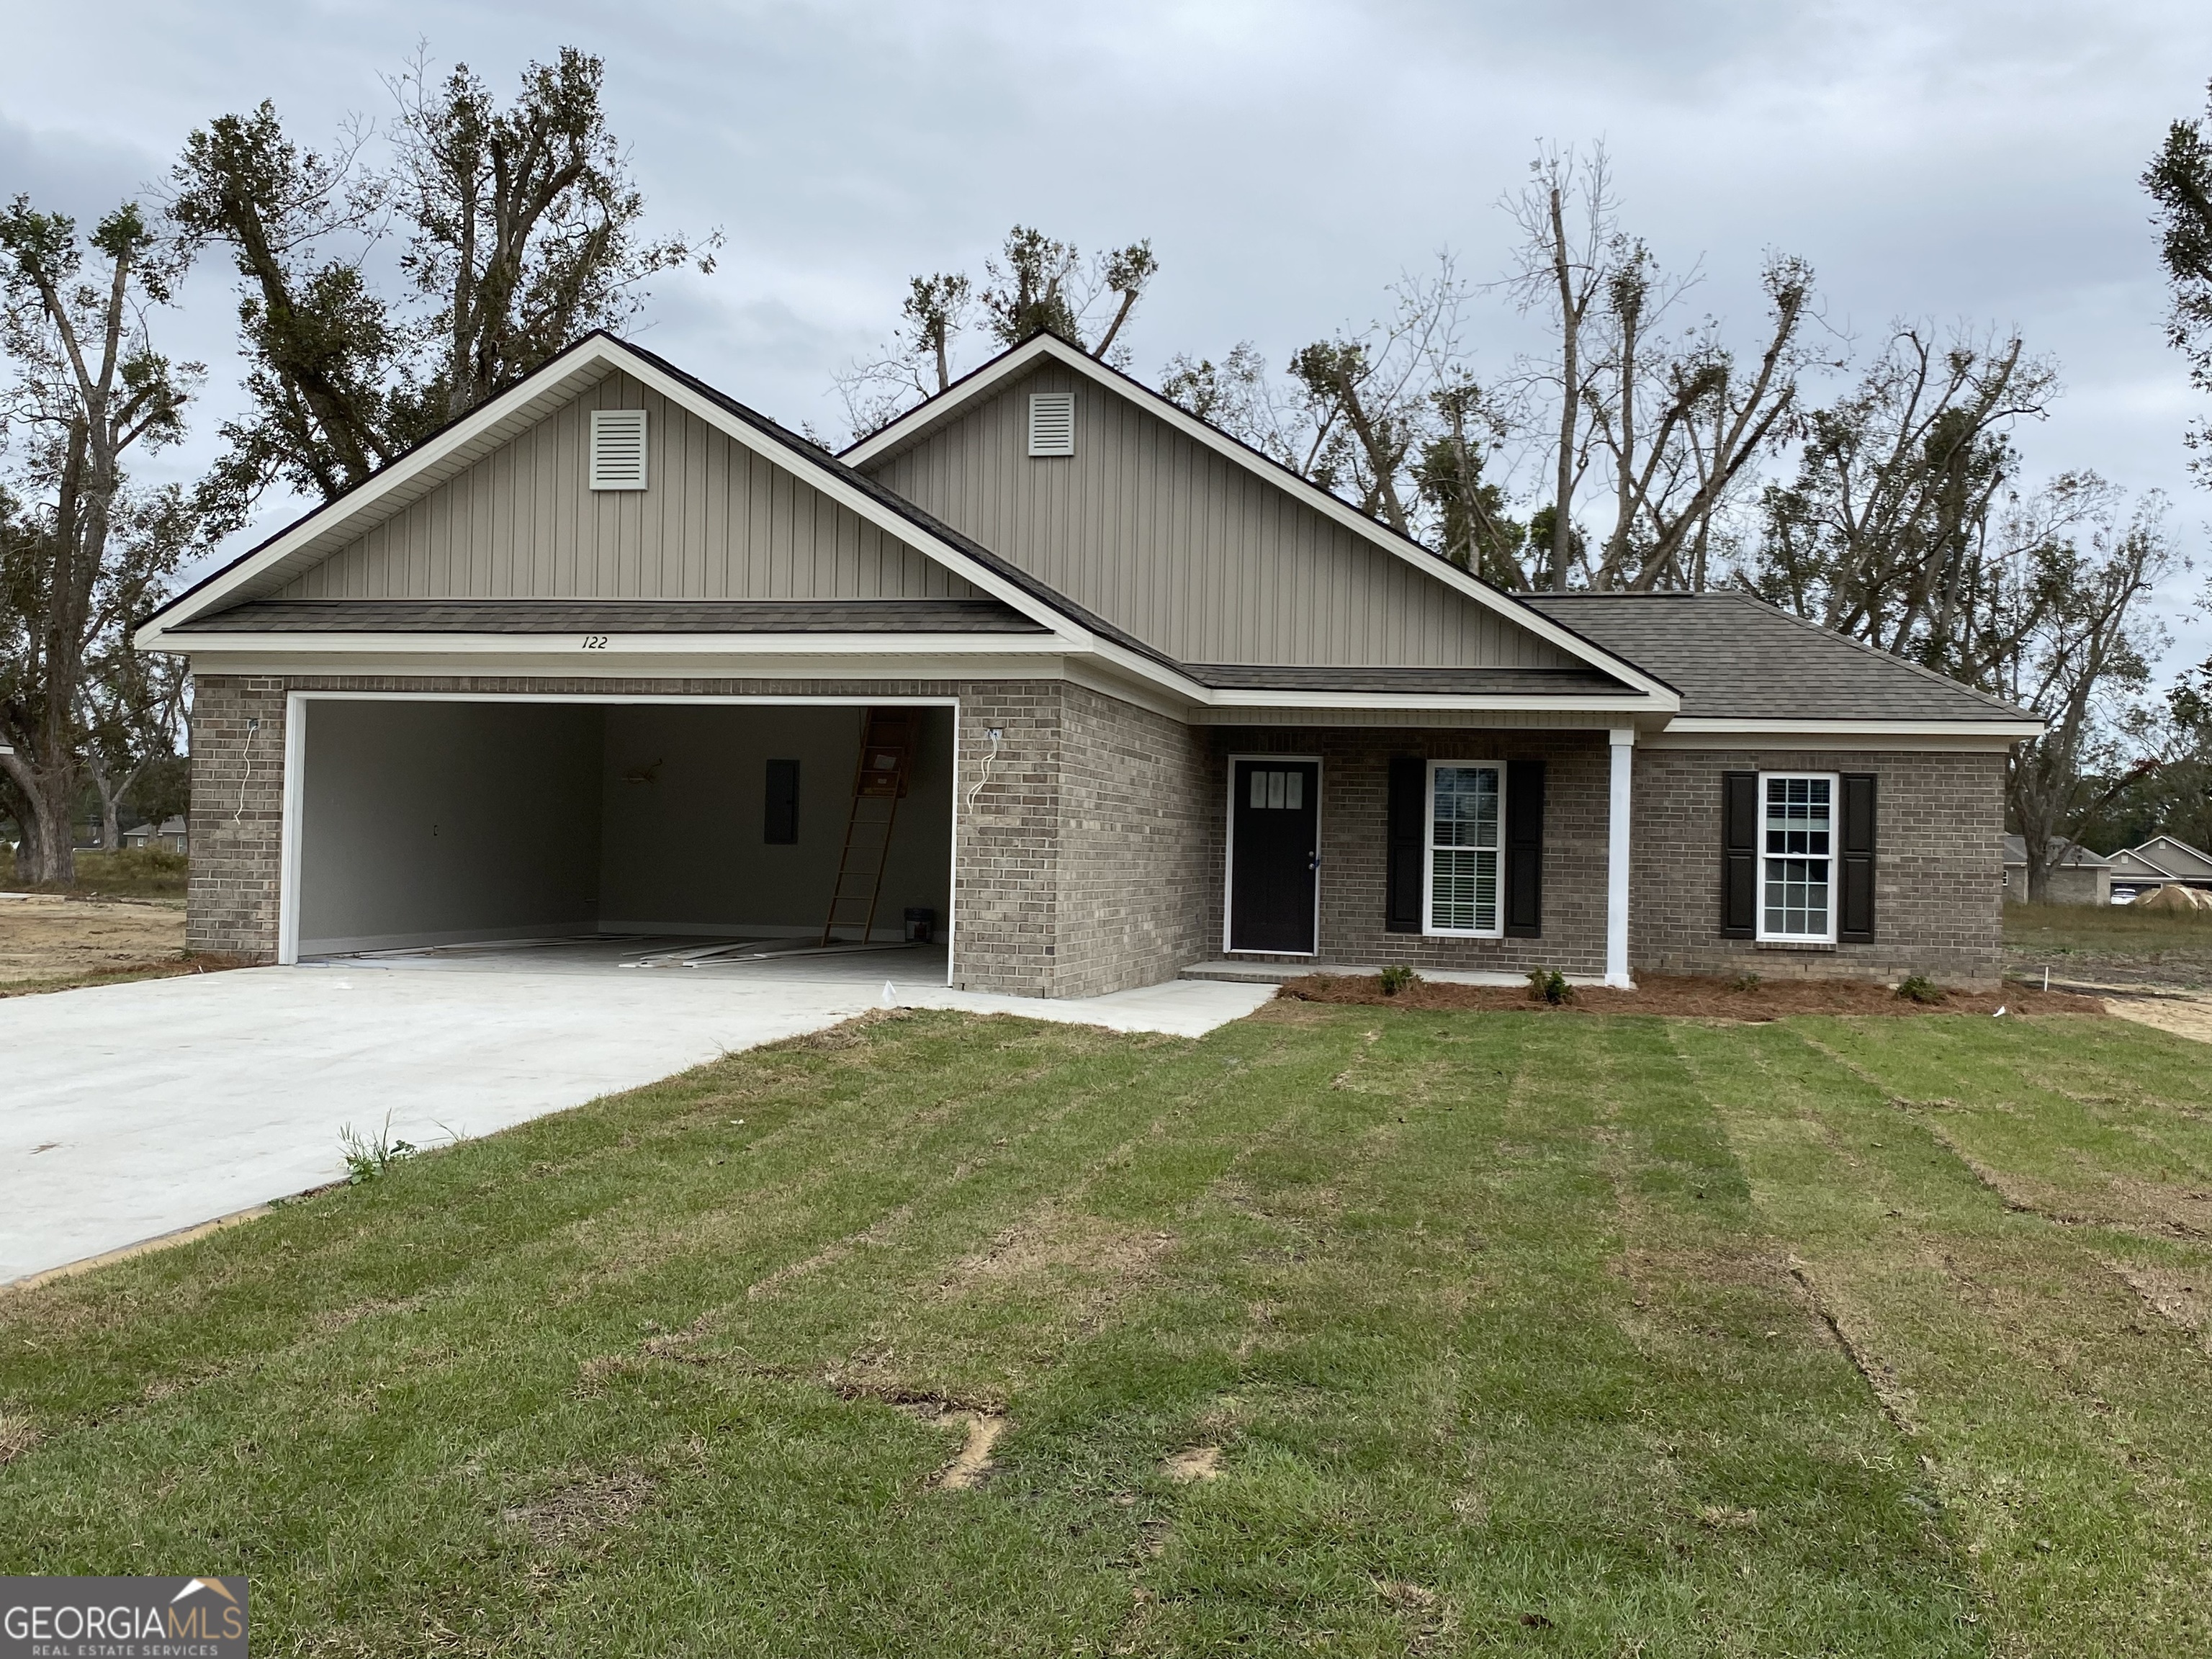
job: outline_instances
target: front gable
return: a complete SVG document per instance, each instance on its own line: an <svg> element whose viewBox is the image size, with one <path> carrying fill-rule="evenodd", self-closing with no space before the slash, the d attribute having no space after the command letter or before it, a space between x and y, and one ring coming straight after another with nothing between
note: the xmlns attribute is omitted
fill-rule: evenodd
<svg viewBox="0 0 2212 1659"><path fill-rule="evenodd" d="M623 372L610 373L431 490L295 574L267 597L277 599L781 599L971 598L977 590L942 565ZM641 490L592 490L588 469L590 412L603 408L646 410L648 488Z"/></svg>
<svg viewBox="0 0 2212 1659"><path fill-rule="evenodd" d="M854 464L893 491L988 547L1048 586L1181 664L1587 672L1590 658L1567 651L1510 611L1461 592L1443 578L1449 568L1418 549L1411 560L1310 503L1278 481L1187 434L1127 392L1048 354L905 441L855 453ZM1073 456L1031 457L1027 422L1032 394L1073 393L1076 436Z"/></svg>

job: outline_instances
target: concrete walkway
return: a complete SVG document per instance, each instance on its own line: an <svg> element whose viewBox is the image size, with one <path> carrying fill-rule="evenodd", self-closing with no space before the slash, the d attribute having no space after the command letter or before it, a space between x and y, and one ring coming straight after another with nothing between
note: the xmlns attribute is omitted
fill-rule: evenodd
<svg viewBox="0 0 2212 1659"><path fill-rule="evenodd" d="M822 1029L888 1001L1195 1036L1252 1011L1273 988L1180 981L1094 999L1048 1001L947 990L941 952L891 951L700 967L625 967L637 949L592 947L338 962L153 981L0 1000L0 1284L206 1221L341 1177L340 1132L348 1126L426 1143L484 1133L672 1074L724 1054Z"/></svg>

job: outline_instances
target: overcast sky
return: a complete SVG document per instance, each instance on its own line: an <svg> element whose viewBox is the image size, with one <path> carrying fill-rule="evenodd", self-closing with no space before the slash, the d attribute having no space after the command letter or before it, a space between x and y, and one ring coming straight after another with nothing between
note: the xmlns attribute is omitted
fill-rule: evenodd
<svg viewBox="0 0 2212 1659"><path fill-rule="evenodd" d="M1150 237L1163 268L1134 326L1135 371L1148 380L1173 352L1214 353L1249 337L1276 364L1304 341L1374 315L1389 282L1449 246L1477 278L1504 270L1509 228L1496 207L1539 141L1608 143L1630 225L1672 266L1704 263L1698 307L1753 325L1762 252L1783 249L1814 263L1831 324L1875 346L1893 316L2014 326L2062 362L2067 392L2050 421L2018 436L2032 471L2093 466L2133 491L2163 489L2199 572L2165 596L2179 663L2212 651L2202 595L2212 495L2189 484L2180 434L2202 403L2161 335L2164 295L2139 175L2172 118L2202 113L2212 68L2212 8L2197 0L2103 0L2102 3L1585 0L1577 7L1481 3L1056 5L903 1L840 5L276 3L242 0L60 5L13 4L0 63L0 189L88 216L160 178L192 125L270 97L298 137L321 141L347 112L387 113L381 82L423 40L437 62L466 61L505 94L523 62L574 43L605 57L611 125L629 144L655 228L721 227L730 240L717 274L663 280L639 332L653 348L782 421L838 426L831 374L886 334L908 272L975 266L1018 219L1088 247ZM211 262L161 330L165 343L215 371L185 468L206 459L215 423L235 401L226 272ZM1478 373L1500 370L1524 337L1504 303L1477 307Z"/></svg>

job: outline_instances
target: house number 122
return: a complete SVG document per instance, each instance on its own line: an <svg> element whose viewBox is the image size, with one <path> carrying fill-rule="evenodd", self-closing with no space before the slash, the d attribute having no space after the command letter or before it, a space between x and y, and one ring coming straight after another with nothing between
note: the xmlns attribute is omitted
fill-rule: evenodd
<svg viewBox="0 0 2212 1659"><path fill-rule="evenodd" d="M607 648L608 636L598 635L583 635L581 648L586 650L603 650Z"/></svg>

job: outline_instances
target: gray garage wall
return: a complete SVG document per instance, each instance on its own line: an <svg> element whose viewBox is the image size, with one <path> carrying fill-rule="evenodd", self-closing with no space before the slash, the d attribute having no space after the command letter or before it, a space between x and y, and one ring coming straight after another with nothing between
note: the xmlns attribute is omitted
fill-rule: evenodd
<svg viewBox="0 0 2212 1659"><path fill-rule="evenodd" d="M617 932L802 934L821 928L842 849L864 710L852 707L765 707L614 705L606 711L599 874L601 927ZM902 800L877 921L878 936L896 937L907 906L932 908L942 939L949 912L952 738L951 710L930 709L908 797ZM794 845L763 842L766 763L772 757L799 760L799 840Z"/></svg>
<svg viewBox="0 0 2212 1659"><path fill-rule="evenodd" d="M588 930L597 922L604 710L593 705L316 701L307 704L299 938L302 954Z"/></svg>

